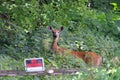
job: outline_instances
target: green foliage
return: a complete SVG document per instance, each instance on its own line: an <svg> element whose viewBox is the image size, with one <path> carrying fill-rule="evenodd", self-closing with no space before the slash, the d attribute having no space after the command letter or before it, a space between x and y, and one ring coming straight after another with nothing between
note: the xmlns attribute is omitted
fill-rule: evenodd
<svg viewBox="0 0 120 80"><path fill-rule="evenodd" d="M113 10L115 11L118 10L118 6L117 3L109 3L114 6Z"/></svg>
<svg viewBox="0 0 120 80"><path fill-rule="evenodd" d="M119 51L120 45L120 18L119 9L118 9L118 13L112 10L116 7L114 5L113 9L111 4L110 6L110 3L114 3L118 4L118 8L119 8L119 1L109 0L104 1L98 0L92 1L94 2L94 6L90 7L85 4L86 2L88 3L93 0L38 0L25 0L19 1L21 0L17 0L7 1L1 0L0 3L0 65L2 70L24 70L24 66L23 62L25 58L38 57L44 57L45 61L45 67L48 68L80 68L79 72L75 75L50 76L31 76L23 77L25 76L13 77L7 77L8 80L24 80L37 80L41 79L45 80L52 80L56 79L61 80L79 80L91 80L119 80L120 78L118 74L120 74L120 53L120 49ZM64 31L61 33L60 42L59 41L60 46L69 48L69 49L81 51L93 51L97 53L103 57L103 63L100 69L90 68L81 60L79 59L73 59L75 58L69 55L64 56L58 55L52 55L52 53L54 53L50 48L50 47L52 40L52 36L47 28L49 26L53 26L53 27L58 29L59 27L64 26ZM6 78L2 76L1 80L6 80ZM67 55L70 52L66 52ZM82 69L86 70L84 71L80 70Z"/></svg>

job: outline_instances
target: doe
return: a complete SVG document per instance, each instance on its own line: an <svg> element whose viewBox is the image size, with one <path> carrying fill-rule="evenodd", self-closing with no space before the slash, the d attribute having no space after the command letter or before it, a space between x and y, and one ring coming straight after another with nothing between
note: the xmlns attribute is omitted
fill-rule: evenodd
<svg viewBox="0 0 120 80"><path fill-rule="evenodd" d="M102 58L97 54L94 52L82 52L70 50L70 54L76 57L80 58L88 64L94 66L95 67L99 67L100 66L102 62ZM49 30L52 32L53 36L53 41L51 47L53 51L57 54L60 53L64 54L66 50L67 51L69 49L63 48L62 48L58 46L59 36L61 32L64 28L65 27L61 27L59 30L55 30L50 26L49 25Z"/></svg>

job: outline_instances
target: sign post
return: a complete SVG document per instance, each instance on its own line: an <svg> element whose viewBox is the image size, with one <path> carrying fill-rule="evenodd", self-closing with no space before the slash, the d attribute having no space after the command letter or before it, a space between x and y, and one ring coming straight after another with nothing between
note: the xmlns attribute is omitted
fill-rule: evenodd
<svg viewBox="0 0 120 80"><path fill-rule="evenodd" d="M24 60L25 68L26 72L34 72L41 71L45 71L44 63L44 59L42 58L29 58L31 59L26 59Z"/></svg>

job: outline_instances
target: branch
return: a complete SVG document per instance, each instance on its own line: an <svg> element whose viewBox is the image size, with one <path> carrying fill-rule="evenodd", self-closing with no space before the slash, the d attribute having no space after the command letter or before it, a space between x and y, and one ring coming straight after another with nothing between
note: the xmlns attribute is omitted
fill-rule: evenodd
<svg viewBox="0 0 120 80"><path fill-rule="evenodd" d="M68 74L72 74L70 75L75 74L77 74L75 73L79 70L75 69L67 69L69 70L65 69L50 69L52 70L48 70L39 72L29 72L16 70L1 70L0 73L0 77L3 76L22 76L35 75L39 76L42 75L57 75Z"/></svg>

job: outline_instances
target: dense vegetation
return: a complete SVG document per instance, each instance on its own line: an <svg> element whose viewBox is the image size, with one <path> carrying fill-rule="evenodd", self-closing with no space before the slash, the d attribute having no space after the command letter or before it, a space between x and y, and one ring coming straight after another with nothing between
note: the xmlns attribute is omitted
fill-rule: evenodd
<svg viewBox="0 0 120 80"><path fill-rule="evenodd" d="M25 76L11 77L1 77L1 80L57 80L112 80L119 80L120 78L119 74L120 74L120 38L120 4L119 0L104 0L106 1L100 0L10 0L12 1L6 0L1 0L0 3L0 66L1 70L24 70L24 59L28 58L37 57L44 57L45 61L45 65L46 69L51 68L59 68L57 69L66 68L80 68L80 72L75 75L50 76L31 76L23 77ZM100 69L91 68L79 59L75 59L75 58L69 55L67 56L56 55L52 54L54 53L50 48L50 47L52 40L52 35L48 29L48 26L52 26L57 29L61 27L62 26L64 26L64 30L61 34L60 43L59 41L60 46L66 47L70 49L82 51L92 51L96 52L103 57L103 63Z"/></svg>

